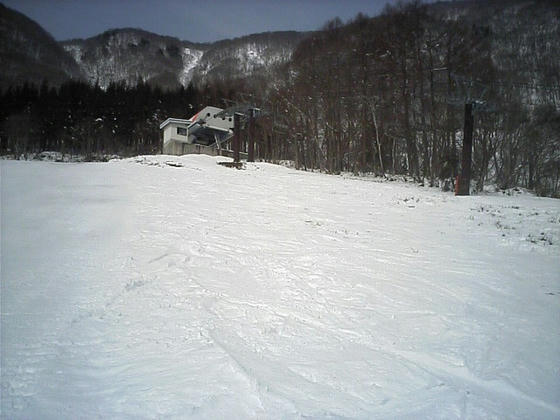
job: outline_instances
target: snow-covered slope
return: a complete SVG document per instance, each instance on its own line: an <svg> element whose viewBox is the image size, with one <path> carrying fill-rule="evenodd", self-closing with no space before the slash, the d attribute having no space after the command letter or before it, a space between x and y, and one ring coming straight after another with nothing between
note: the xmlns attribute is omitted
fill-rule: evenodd
<svg viewBox="0 0 560 420"><path fill-rule="evenodd" d="M291 58L293 52L300 40L306 37L307 33L289 31L285 32L275 32L256 34L229 40L218 41L210 45L201 58L193 74L194 83L201 83L216 80L221 80L233 77L245 77L260 72L265 72L280 64L288 62Z"/></svg>
<svg viewBox="0 0 560 420"><path fill-rule="evenodd" d="M2 416L6 418L331 418L558 418L560 414L560 328L560 201L523 195L460 197L408 184L307 173L262 163L250 164L243 172L218 166L215 158L204 156L156 156L93 165L2 161L2 306L1 310Z"/></svg>
<svg viewBox="0 0 560 420"><path fill-rule="evenodd" d="M192 74L188 69L200 59L201 51L194 48L193 44L184 42L172 37L163 36L137 29L120 29L108 31L93 38L66 41L62 43L63 47L76 61L91 84L97 83L103 88L107 88L111 82L124 82L129 85L134 85L140 80L157 84L161 86L171 88L176 87L181 83L185 85L191 80L186 78Z"/></svg>
<svg viewBox="0 0 560 420"><path fill-rule="evenodd" d="M61 43L64 48L74 59L91 84L99 83L102 88L107 88L111 82L124 82L130 85L135 85L139 79L165 87L187 86L193 79L197 83L205 83L216 79L250 76L253 72L267 69L277 64L288 61L294 48L306 33L292 32L276 32L256 34L229 40L224 40L209 44L195 44L175 38L163 36L138 29L127 28L108 31L91 38L65 41Z"/></svg>

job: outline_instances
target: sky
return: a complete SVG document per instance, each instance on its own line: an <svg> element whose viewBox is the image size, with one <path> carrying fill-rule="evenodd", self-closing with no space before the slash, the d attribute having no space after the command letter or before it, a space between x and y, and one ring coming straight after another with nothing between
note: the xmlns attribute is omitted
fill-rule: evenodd
<svg viewBox="0 0 560 420"><path fill-rule="evenodd" d="M157 34L174 36L180 39L195 42L212 42L220 39L231 38L259 32L283 30L295 30L302 31L319 29L327 21L338 16L345 22L361 12L371 16L378 14L389 0L189 0L0 0L6 6L24 14L38 23L57 40L62 40L95 36L109 29L129 27L140 28Z"/></svg>

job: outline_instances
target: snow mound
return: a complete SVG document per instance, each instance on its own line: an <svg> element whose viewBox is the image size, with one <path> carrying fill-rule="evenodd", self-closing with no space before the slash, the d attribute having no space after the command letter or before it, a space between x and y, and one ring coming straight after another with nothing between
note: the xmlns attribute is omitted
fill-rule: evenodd
<svg viewBox="0 0 560 420"><path fill-rule="evenodd" d="M211 167L221 162L229 162L233 160L227 157L217 156L211 156L203 154L193 154L189 155L178 156L172 155L146 155L125 159L123 161L128 162L151 166L165 167L169 166L176 167L183 167L193 169L199 169L202 167Z"/></svg>

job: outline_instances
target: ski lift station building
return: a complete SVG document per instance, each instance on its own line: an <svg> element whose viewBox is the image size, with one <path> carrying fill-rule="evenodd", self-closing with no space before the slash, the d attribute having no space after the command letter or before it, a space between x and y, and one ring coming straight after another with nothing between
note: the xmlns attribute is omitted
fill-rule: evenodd
<svg viewBox="0 0 560 420"><path fill-rule="evenodd" d="M226 142L233 136L233 115L228 115L222 108L208 106L189 119L169 118L160 124L160 128L163 132L163 154L180 155L192 153L202 153L214 155L219 155L224 147Z"/></svg>

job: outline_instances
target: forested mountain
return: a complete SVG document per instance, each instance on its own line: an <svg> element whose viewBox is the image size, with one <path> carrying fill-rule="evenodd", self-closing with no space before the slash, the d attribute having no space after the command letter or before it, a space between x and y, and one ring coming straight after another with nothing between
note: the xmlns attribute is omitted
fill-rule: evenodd
<svg viewBox="0 0 560 420"><path fill-rule="evenodd" d="M25 82L40 84L44 79L54 86L71 79L82 79L92 85L98 84L104 90L111 84L123 82L129 86L135 85L139 80L166 89L175 89L181 86L187 87L193 78L196 84L210 83L215 80L247 77L257 72L262 73L272 66L287 62L298 43L307 34L296 32L271 32L224 40L212 43L198 44L133 28L115 29L87 39L74 39L58 43L37 24L23 15L0 4L0 55L3 64L0 88L21 85Z"/></svg>
<svg viewBox="0 0 560 420"><path fill-rule="evenodd" d="M284 73L286 77L276 80L274 93L267 98L274 108L289 112L290 117L283 123L291 128L283 132L272 125L267 135L286 138L288 143L279 153L295 160L298 166L323 169L335 173L343 171L409 174L419 181L442 185L459 173L466 105L474 108L474 135L473 176L479 191L489 181L503 188L519 185L534 189L543 194L559 195L560 191L560 97L559 5L555 2L536 1L452 2L425 6L417 2L387 8L383 14L374 18L359 16L347 25L335 19L319 32L300 43ZM286 114L275 112L276 118Z"/></svg>
<svg viewBox="0 0 560 420"><path fill-rule="evenodd" d="M138 29L120 29L107 31L97 36L83 40L79 39L62 42L64 49L70 53L85 75L87 82L93 85L97 84L105 90L111 82L116 83L124 81L129 86L135 85L139 80L155 85L170 89L174 89L187 84L190 78L189 69L192 71L206 46L189 43L172 37L162 36Z"/></svg>
<svg viewBox="0 0 560 420"><path fill-rule="evenodd" d="M0 3L0 60L2 68L0 74L0 89L4 89L10 86L19 85L25 82L39 83L43 80L48 80L51 84L58 85L65 81L82 77L80 68L74 61L52 37L36 23L22 14L6 7Z"/></svg>
<svg viewBox="0 0 560 420"><path fill-rule="evenodd" d="M535 99L531 91L531 86L557 86L560 81L560 74L558 70L560 57L560 8L557 1L549 0L532 1L510 0L472 2L464 1L437 3L428 9L435 19L449 21L462 21L468 24L488 27L491 46L492 61L499 74L500 82L514 84L519 88L524 88L524 94L528 100ZM541 89L537 91L537 96L545 100L548 94L553 94L548 100L558 101L559 97L553 97L557 92Z"/></svg>
<svg viewBox="0 0 560 420"><path fill-rule="evenodd" d="M194 84L211 83L217 80L233 79L253 76L257 74L261 75L281 64L287 63L290 59L293 51L301 40L308 36L308 33L289 31L284 32L270 32L250 35L238 38L219 41L212 44L204 52L193 71L193 80Z"/></svg>
<svg viewBox="0 0 560 420"><path fill-rule="evenodd" d="M265 70L273 65L288 62L296 45L306 34L295 32L272 32L219 41L211 44L196 44L135 29L120 29L106 32L95 37L84 40L71 40L62 43L66 51L70 52L85 74L91 84L99 83L102 88L106 88L110 83L124 81L129 85L133 85L140 79L151 84L167 88L175 88L181 85L186 87L192 80L198 85L218 80L251 76L255 72Z"/></svg>

